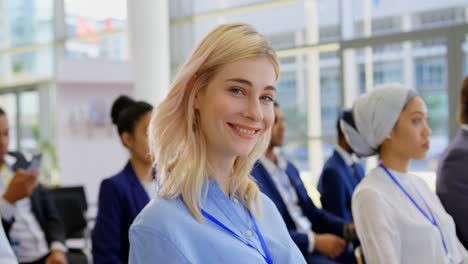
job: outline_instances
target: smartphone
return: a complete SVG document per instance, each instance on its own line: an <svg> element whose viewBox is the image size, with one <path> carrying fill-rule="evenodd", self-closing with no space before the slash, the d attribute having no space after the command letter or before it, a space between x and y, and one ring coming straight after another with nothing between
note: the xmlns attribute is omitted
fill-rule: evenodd
<svg viewBox="0 0 468 264"><path fill-rule="evenodd" d="M41 163L42 158L42 154L35 154L31 160L27 169L28 172L35 170L39 170Z"/></svg>

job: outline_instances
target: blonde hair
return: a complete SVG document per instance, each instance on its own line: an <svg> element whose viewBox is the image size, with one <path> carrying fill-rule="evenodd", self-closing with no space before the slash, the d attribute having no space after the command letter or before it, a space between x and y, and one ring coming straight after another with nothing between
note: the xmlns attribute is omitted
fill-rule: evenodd
<svg viewBox="0 0 468 264"><path fill-rule="evenodd" d="M277 78L279 74L279 63L275 52L267 40L253 28L246 24L234 23L221 25L208 34L198 45L177 74L168 95L153 112L149 126L148 131L150 153L158 171L158 181L160 186L159 195L166 199L174 199L182 196L184 203L196 219L202 222L200 209L203 183L208 180L209 166L206 156L205 138L199 127L199 114L194 108L195 97L200 90L205 88L223 65L229 64L240 60L264 57L269 59L274 67ZM250 171L257 160L266 152L270 139L270 129L262 134L251 152L245 157L237 157L234 163L230 188L231 192L236 194L247 208L256 216L260 215L259 189L250 176ZM252 205L255 201L255 213Z"/></svg>

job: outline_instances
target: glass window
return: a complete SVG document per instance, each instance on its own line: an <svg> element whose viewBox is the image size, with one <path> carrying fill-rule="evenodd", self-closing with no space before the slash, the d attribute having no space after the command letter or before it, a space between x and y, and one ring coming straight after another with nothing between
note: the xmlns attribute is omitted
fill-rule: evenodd
<svg viewBox="0 0 468 264"><path fill-rule="evenodd" d="M416 89L427 104L429 113L429 124L433 132L431 139L431 146L426 159L419 161L415 161L410 164L410 170L417 172L435 171L434 164L447 145L449 132L448 115L447 67L446 56L446 43L444 39L431 39L423 41L406 42L353 50L356 54L351 65L357 65L357 88L358 93L362 93L380 83L399 82L408 87L412 87ZM344 70L353 72L352 66ZM372 49L370 53L365 49ZM352 87L352 85L345 84Z"/></svg>
<svg viewBox="0 0 468 264"><path fill-rule="evenodd" d="M362 46L343 50L343 61L340 60L340 47L327 51L321 50L319 54L311 46L318 43L318 50L330 44L353 45L360 42L339 41L371 37L378 41L379 36L387 35L404 36L397 33L453 26L467 22L466 10L467 6L466 0L428 1L387 0L330 0L264 1L260 0L230 1L175 0L170 2L171 26L170 30L172 74L187 57L195 44L219 23L243 21L252 25L269 39L281 58L281 71L277 98L285 114L286 122L286 144L282 149L285 155L297 164L307 183L314 182L325 160L332 152L336 139L336 122L341 109L352 105L353 100L359 95L381 83L400 82L419 91L429 107L430 122L433 132L430 151L427 159L411 163L411 170L420 174L434 172L436 159L448 143L448 110L447 69L447 40L436 36L426 40L416 41L389 40L385 45ZM463 45L465 66L464 71L468 75L468 40Z"/></svg>
<svg viewBox="0 0 468 264"><path fill-rule="evenodd" d="M465 41L462 45L462 48L464 56L464 76L468 76L468 34L465 39Z"/></svg>
<svg viewBox="0 0 468 264"><path fill-rule="evenodd" d="M295 163L304 175L304 179L313 183L318 179L323 161L331 155L336 141L336 123L341 108L340 65L337 52L325 52L318 55L318 63L306 60L315 57L309 57L310 54L281 58L281 72L278 87L277 99L285 115L286 125L286 134L285 145L282 149L284 155ZM320 125L311 125L309 119L318 118L312 115L316 108L319 113ZM311 79L311 71L319 71L318 80ZM315 95L320 96L318 99L311 97ZM318 107L314 102L321 102Z"/></svg>
<svg viewBox="0 0 468 264"><path fill-rule="evenodd" d="M2 109L6 112L8 118L10 131L9 129L9 150L18 150L18 142L17 133L18 129L17 122L17 108L16 95L11 93L7 93L9 94L0 94L0 105Z"/></svg>
<svg viewBox="0 0 468 264"><path fill-rule="evenodd" d="M212 29L217 25L221 23L240 22L249 23L262 33L269 37L272 41L275 48L287 48L294 47L298 41L302 46L304 42L303 38L305 22L304 5L303 1L294 1L285 4L268 6L263 8L246 8L244 12L216 16L218 15L204 17L200 17L184 22L177 21L171 24L171 40L184 40L189 41L191 47L197 43ZM271 22L273 17L277 20L282 21L288 21L288 23L278 23L273 27ZM213 1L199 1L205 2L209 5L213 5ZM170 8L175 8L172 4ZM195 15L200 12L195 11ZM193 3L196 5L197 1Z"/></svg>
<svg viewBox="0 0 468 264"><path fill-rule="evenodd" d="M5 66L4 55L0 54L0 86L4 83L5 77Z"/></svg>
<svg viewBox="0 0 468 264"><path fill-rule="evenodd" d="M97 58L118 61L128 59L128 38L125 30L127 26L126 15L127 17L126 0L102 0L98 1L86 0L65 0L65 11L66 15L65 19L66 33L67 37L72 38L78 37L80 39L68 40L65 45L66 49L66 57L74 59L92 59Z"/></svg>
<svg viewBox="0 0 468 264"><path fill-rule="evenodd" d="M448 143L448 103L447 80L447 66L444 53L440 55L426 58L419 58L415 60L415 71L416 87L428 107L429 113L429 124L432 130L431 145L426 161L417 161L413 162L414 169L423 170L431 170L436 169L428 165L427 160L437 160L438 156L444 151Z"/></svg>
<svg viewBox="0 0 468 264"><path fill-rule="evenodd" d="M193 0L193 8L195 13L205 13L207 12L221 10L230 8L243 7L260 3L267 2L273 2L270 0L229 0L213 1L197 0ZM189 2L187 1L181 1L182 6L185 2Z"/></svg>
<svg viewBox="0 0 468 264"><path fill-rule="evenodd" d="M128 41L127 34L122 33L105 36L100 36L92 35L88 36L83 39L78 39L68 40L65 45L66 49L66 57L73 59L103 59L111 61L121 61L129 59L128 46Z"/></svg>
<svg viewBox="0 0 468 264"><path fill-rule="evenodd" d="M98 1L88 0L64 0L65 8L65 14L66 16L65 21L67 28L67 35L70 37L82 37L91 36L98 33L107 32L126 28L126 19L127 15L126 0L102 0Z"/></svg>
<svg viewBox="0 0 468 264"><path fill-rule="evenodd" d="M335 138L337 134L336 127L337 120L341 109L341 89L340 66L338 55L336 52L329 52L320 54L320 92L321 114L321 121L322 133L331 144L336 142Z"/></svg>
<svg viewBox="0 0 468 264"><path fill-rule="evenodd" d="M6 0L8 3L9 30L10 46L13 47L37 43L45 43L53 41L53 0L32 1L22 0Z"/></svg>
<svg viewBox="0 0 468 264"><path fill-rule="evenodd" d="M53 71L53 49L50 47L35 50L30 52L20 53L11 56L11 66L12 76L15 81L25 82L26 81L36 81L39 79L49 78L52 77Z"/></svg>
<svg viewBox="0 0 468 264"><path fill-rule="evenodd" d="M20 117L19 134L20 138L19 142L20 144L20 148L22 152L31 153L36 149L39 139L37 138L40 124L39 119L39 93L35 90L31 91L23 92L19 94L19 105Z"/></svg>
<svg viewBox="0 0 468 264"><path fill-rule="evenodd" d="M461 24L465 22L465 11L466 1L462 0L453 0L441 1L431 0L427 1L385 0L344 0L342 8L344 13L342 23L344 29L343 34L343 39L360 38L370 36L375 36L407 31L434 28L457 24Z"/></svg>
<svg viewBox="0 0 468 264"><path fill-rule="evenodd" d="M328 42L338 41L340 38L340 0L321 0L317 2L318 6L317 7L317 13L318 23L319 41L323 43Z"/></svg>
<svg viewBox="0 0 468 264"><path fill-rule="evenodd" d="M287 57L281 59L281 71L278 85L278 90L276 98L284 114L286 125L285 145L282 150L287 157L291 159L302 169L308 170L308 162L307 137L307 90L305 80L305 59L303 55L296 57Z"/></svg>

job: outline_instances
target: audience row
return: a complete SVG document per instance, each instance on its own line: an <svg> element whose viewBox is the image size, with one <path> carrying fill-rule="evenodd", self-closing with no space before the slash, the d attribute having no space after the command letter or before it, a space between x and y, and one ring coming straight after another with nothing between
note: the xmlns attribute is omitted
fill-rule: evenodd
<svg viewBox="0 0 468 264"><path fill-rule="evenodd" d="M424 158L429 148L430 129L426 104L416 91L397 84L383 84L356 99L351 109L342 112L337 123L338 140L334 152L325 164L318 185L323 208L317 207L309 196L296 167L276 150L284 144L285 122L280 105L276 102L279 61L269 42L249 25L235 23L218 26L200 42L176 76L168 95L155 109L148 103L121 96L113 103L111 115L123 145L128 150L129 160L120 172L101 183L98 202L98 212L92 236L93 263L330 263L357 263L355 249L361 247L366 263L468 263L468 226L463 218L467 211L468 178L463 174L468 154L468 77L464 81L460 98L460 119L462 126L455 139L442 157L437 174L437 193L432 192L422 180L408 171L410 161ZM46 191L37 182L38 173L21 154L8 152L8 122L5 112L0 109L1 215L3 228L0 232L0 263L68 263L63 224ZM358 159L378 155L379 165L365 173Z"/></svg>

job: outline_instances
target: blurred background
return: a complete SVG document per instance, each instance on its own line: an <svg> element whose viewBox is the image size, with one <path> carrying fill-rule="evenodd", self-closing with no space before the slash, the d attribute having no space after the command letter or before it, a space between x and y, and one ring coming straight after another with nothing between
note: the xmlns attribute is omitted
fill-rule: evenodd
<svg viewBox="0 0 468 264"><path fill-rule="evenodd" d="M7 111L10 121L11 148L27 153L42 152L46 154L40 180L49 185L83 185L91 208L96 207L97 193L101 180L116 173L126 161L127 155L110 120L109 114L111 102L120 94L128 94L156 105L166 93L171 80L196 43L217 24L228 22L248 22L270 39L281 60L278 100L285 114L287 126L286 144L281 151L300 168L304 181L310 188L314 188L325 159L332 153L336 138L336 122L340 109L349 107L358 95L383 82L400 82L419 91L428 104L432 129L431 148L427 159L412 163L411 170L433 186L437 159L457 130L457 95L463 76L468 74L468 0L282 0L271 1L253 0L159 0L155 1L109 0L0 0L0 105ZM151 79L143 75L140 66L154 73ZM376 161L371 159L367 161L369 169Z"/></svg>

